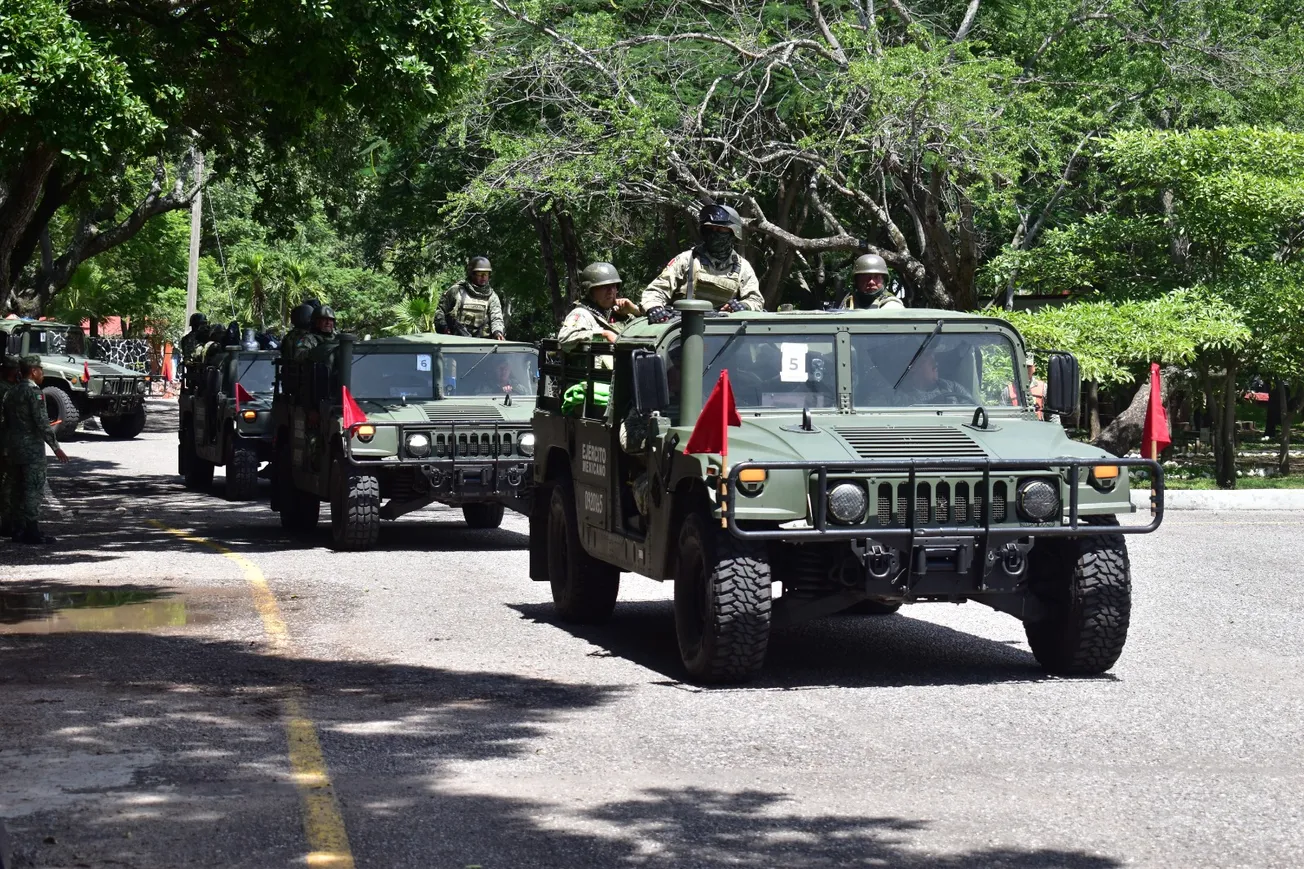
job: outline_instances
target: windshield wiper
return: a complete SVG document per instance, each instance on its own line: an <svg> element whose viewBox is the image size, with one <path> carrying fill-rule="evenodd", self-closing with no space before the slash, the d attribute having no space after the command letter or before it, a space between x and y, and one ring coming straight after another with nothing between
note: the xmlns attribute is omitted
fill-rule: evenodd
<svg viewBox="0 0 1304 869"><path fill-rule="evenodd" d="M894 384L893 388L894 392L904 380L911 370L913 366L929 345L942 330L944 321L938 320L936 325L931 334L921 344L900 376Z"/></svg>
<svg viewBox="0 0 1304 869"><path fill-rule="evenodd" d="M726 340L719 349L712 357L709 363L705 366L704 371L709 372L717 360L732 343L737 338L745 332L748 323L743 322Z"/></svg>
<svg viewBox="0 0 1304 869"><path fill-rule="evenodd" d="M495 345L490 351L486 353L478 360L467 371L456 375L460 378L464 378L468 376L482 363L487 359L490 354L497 354L499 347Z"/></svg>

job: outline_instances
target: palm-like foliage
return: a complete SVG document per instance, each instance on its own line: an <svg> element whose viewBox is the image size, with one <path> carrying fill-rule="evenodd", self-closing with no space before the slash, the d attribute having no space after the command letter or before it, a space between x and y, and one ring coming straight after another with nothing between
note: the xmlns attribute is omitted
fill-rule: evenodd
<svg viewBox="0 0 1304 869"><path fill-rule="evenodd" d="M267 254L258 251L242 252L236 260L233 275L244 301L247 305L250 319L258 324L259 329L265 329L270 298L275 291L280 280L272 260Z"/></svg>
<svg viewBox="0 0 1304 869"><path fill-rule="evenodd" d="M390 330L392 334L408 334L434 331L440 291L436 284L432 284L425 292L407 298L393 306L394 324Z"/></svg>

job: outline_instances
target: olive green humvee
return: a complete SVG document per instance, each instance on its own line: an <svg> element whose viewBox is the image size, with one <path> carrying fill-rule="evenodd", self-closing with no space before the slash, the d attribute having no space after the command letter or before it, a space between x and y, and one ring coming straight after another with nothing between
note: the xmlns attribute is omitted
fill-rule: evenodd
<svg viewBox="0 0 1304 869"><path fill-rule="evenodd" d="M461 507L465 521L473 528L499 527L506 506L525 513L532 480L533 433L529 430L537 378L537 354L533 345L435 334L419 334L357 342L348 334L311 352L307 359L280 361L272 412L274 433L273 504L287 530L306 531L316 527L321 501L330 503L333 542L340 549L364 549L376 544L381 519L390 520L435 502Z"/></svg>
<svg viewBox="0 0 1304 869"><path fill-rule="evenodd" d="M78 327L53 322L22 319L0 320L0 335L4 336L8 353L15 355L37 355L41 357L44 375L43 392L50 421L62 420L55 430L60 440L70 437L84 420L98 416L105 434L114 439L131 439L143 432L146 417L144 403L149 381L146 374L122 366L67 352L68 333Z"/></svg>
<svg viewBox="0 0 1304 869"><path fill-rule="evenodd" d="M215 466L226 466L226 497L231 500L250 500L257 498L260 463L271 460L272 444L271 408L278 351L250 350L229 346L214 354L201 366L189 367L179 401L179 432L178 467L188 489L205 489L212 483Z"/></svg>
<svg viewBox="0 0 1304 869"><path fill-rule="evenodd" d="M546 341L541 350L539 398L534 420L536 463L530 530L530 577L549 582L562 619L596 623L612 615L622 570L674 583L675 625L681 657L690 676L701 681L744 681L762 668L771 626L842 612L885 614L912 603L977 601L1023 620L1033 655L1051 673L1084 674L1106 672L1123 651L1130 609L1129 563L1123 535L1154 531L1162 519L1162 470L1152 461L1119 459L1067 437L1061 425L1040 420L1031 400L1022 337L1004 320L946 311L910 310L714 314L703 301L678 301L683 319L659 326L635 320L614 345L598 342L568 353ZM727 369L741 425L727 427L727 454L684 452L696 426L724 427L716 413L698 420L704 399ZM1080 384L1077 361L1069 354L1051 352L1045 413L1075 414ZM1146 525L1119 526L1118 515L1132 513L1129 471L1150 477L1155 517Z"/></svg>

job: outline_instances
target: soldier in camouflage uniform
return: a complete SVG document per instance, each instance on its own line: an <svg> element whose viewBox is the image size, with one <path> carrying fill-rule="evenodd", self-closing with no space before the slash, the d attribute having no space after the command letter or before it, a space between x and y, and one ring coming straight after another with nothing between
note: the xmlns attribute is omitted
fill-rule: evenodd
<svg viewBox="0 0 1304 869"><path fill-rule="evenodd" d="M875 254L864 254L857 258L853 268L854 290L842 299L841 307L845 309L867 310L882 309L900 309L905 307L901 300L887 290L889 273L886 263L882 257Z"/></svg>
<svg viewBox="0 0 1304 869"><path fill-rule="evenodd" d="M201 343L200 338L202 334L206 335L207 329L207 320L204 314L196 312L192 314L189 321L190 329L181 339L179 345L183 360L189 359L196 346Z"/></svg>
<svg viewBox="0 0 1304 869"><path fill-rule="evenodd" d="M306 360L319 347L332 345L336 340L336 317L332 307L324 305L313 311L312 325L311 330L296 341L295 349L293 358L297 360Z"/></svg>
<svg viewBox="0 0 1304 869"><path fill-rule="evenodd" d="M297 343L301 338L309 332L315 310L322 305L317 299L308 299L290 311L291 328L280 342L280 347L282 358L287 359L293 358Z"/></svg>
<svg viewBox="0 0 1304 869"><path fill-rule="evenodd" d="M454 284L441 295L436 314L436 331L442 333L484 338L491 337L497 340L505 340L505 326L500 299L489 283L492 269L489 259L482 256L474 256L468 260L465 279Z"/></svg>
<svg viewBox="0 0 1304 869"><path fill-rule="evenodd" d="M15 520L10 514L8 480L8 471L4 451L5 429L3 418L3 396L18 382L19 365L17 357L5 354L0 369L0 535L11 536L19 529L15 527Z"/></svg>
<svg viewBox="0 0 1304 869"><path fill-rule="evenodd" d="M742 224L737 212L726 206L711 204L703 207L698 215L701 242L698 246L675 257L644 291L640 303L650 322L661 323L670 319L672 302L686 298L691 285L695 298L708 301L722 311L764 310L764 301L754 269L748 261L734 250L734 244L742 240Z"/></svg>
<svg viewBox="0 0 1304 869"><path fill-rule="evenodd" d="M40 389L43 378L40 356L30 355L20 359L20 381L6 392L3 403L4 433L4 446L9 473L7 477L10 516L22 526L14 536L16 542L33 544L52 543L53 539L42 534L39 527L39 509L46 485L46 444L51 447L59 461L66 462L69 458L59 446L46 411L45 400Z"/></svg>
<svg viewBox="0 0 1304 869"><path fill-rule="evenodd" d="M609 263L600 262L588 265L581 274L581 284L588 297L576 301L571 311L563 321L557 339L563 348L569 350L584 342L606 340L613 343L624 326L623 317L639 315L639 307L628 299L617 296L623 282L616 268ZM603 355L594 360L599 367L610 367L610 357Z"/></svg>

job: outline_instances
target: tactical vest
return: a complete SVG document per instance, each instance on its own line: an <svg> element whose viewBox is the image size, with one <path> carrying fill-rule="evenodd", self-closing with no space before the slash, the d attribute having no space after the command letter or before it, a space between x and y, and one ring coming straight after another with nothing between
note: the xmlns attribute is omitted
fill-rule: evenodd
<svg viewBox="0 0 1304 869"><path fill-rule="evenodd" d="M466 282L458 282L459 295L452 312L453 319L463 325L474 337L489 337L489 307L491 290L486 286L486 295L482 298L470 291Z"/></svg>
<svg viewBox="0 0 1304 869"><path fill-rule="evenodd" d="M873 310L881 308L893 301L899 302L900 300L894 295L890 293L885 289L878 294L869 305L862 306L856 305L856 294L854 291L846 296L842 299L841 307L845 309L862 310Z"/></svg>
<svg viewBox="0 0 1304 869"><path fill-rule="evenodd" d="M713 306L718 307L737 297L742 290L741 271L741 260L736 253L731 255L729 261L724 268L719 268L707 257L700 255L697 249L693 249L690 264L690 273L689 280L695 281L694 294L696 298L711 302ZM692 276L693 263L696 263L695 277ZM712 274L712 269L723 273Z"/></svg>

